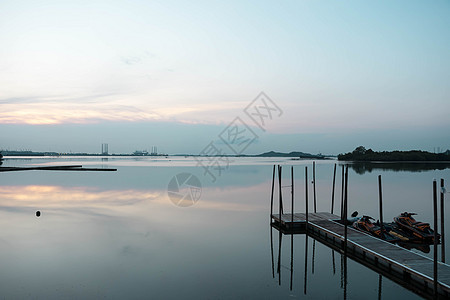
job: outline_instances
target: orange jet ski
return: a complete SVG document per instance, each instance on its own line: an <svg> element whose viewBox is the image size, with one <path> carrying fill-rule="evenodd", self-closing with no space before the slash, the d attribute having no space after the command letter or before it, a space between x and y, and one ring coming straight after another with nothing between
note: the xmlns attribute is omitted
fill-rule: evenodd
<svg viewBox="0 0 450 300"><path fill-rule="evenodd" d="M420 240L426 242L430 243L434 241L434 230L431 229L429 224L424 222L416 221L412 216L418 214L405 212L394 218L395 223L402 229L411 233ZM437 234L438 242L441 236Z"/></svg>
<svg viewBox="0 0 450 300"><path fill-rule="evenodd" d="M358 230L368 233L375 237L385 240L385 241L393 243L401 241L401 239L395 236L393 236L386 231L386 228L382 231L380 226L376 224L372 223L373 218L369 216L363 216L363 217L358 220L359 221L354 222L352 226Z"/></svg>

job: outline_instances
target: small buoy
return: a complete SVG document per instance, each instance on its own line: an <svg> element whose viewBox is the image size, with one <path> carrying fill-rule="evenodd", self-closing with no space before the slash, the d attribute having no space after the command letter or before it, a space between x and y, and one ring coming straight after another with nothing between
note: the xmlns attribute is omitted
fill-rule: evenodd
<svg viewBox="0 0 450 300"><path fill-rule="evenodd" d="M40 217L41 213L39 210L37 211L36 212L36 216L39 217Z"/></svg>

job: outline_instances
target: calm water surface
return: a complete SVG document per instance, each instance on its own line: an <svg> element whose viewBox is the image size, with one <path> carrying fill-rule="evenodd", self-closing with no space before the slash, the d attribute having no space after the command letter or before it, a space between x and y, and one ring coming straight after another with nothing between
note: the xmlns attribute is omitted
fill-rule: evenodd
<svg viewBox="0 0 450 300"><path fill-rule="evenodd" d="M269 221L272 169L273 163L285 165L283 186L289 184L288 166L294 165L295 179L296 211L304 211L304 167L309 166L311 180L311 161L292 161L288 159L237 158L213 181L192 158L177 157L161 158L131 158L68 157L62 158L28 158L6 159L2 166L13 166L81 164L85 167L118 168L118 172L77 172L45 171L1 172L0 200L0 292L5 299L35 298L42 299L82 298L225 299L247 298L266 299L300 298L321 299L393 298L406 297L413 299L420 297L384 277L380 279L377 273L347 258L346 286L343 281L343 261L340 254L304 235L297 235L293 237L292 284L291 279L291 236L284 236L280 249L278 232L273 230L274 254L274 269L272 269L271 232ZM380 173L383 179L384 219L390 220L402 211L416 211L420 220L432 223L432 178L450 180L450 169L418 168L371 168L349 168L349 210L378 218L378 196L377 177ZM177 207L168 197L167 188L172 177L182 172L194 174L200 180L202 187L200 201L189 207ZM319 211L330 211L332 174L335 161L318 161L316 185ZM340 194L340 169L338 168L336 191L336 202ZM290 198L290 189L283 188L285 200ZM312 207L312 185L310 180L310 207ZM277 273L279 249L281 253L279 269ZM450 232L449 223L447 219L445 231ZM38 209L43 214L38 218L35 213ZM290 204L286 203L286 209L290 211ZM338 203L334 211L339 213Z"/></svg>

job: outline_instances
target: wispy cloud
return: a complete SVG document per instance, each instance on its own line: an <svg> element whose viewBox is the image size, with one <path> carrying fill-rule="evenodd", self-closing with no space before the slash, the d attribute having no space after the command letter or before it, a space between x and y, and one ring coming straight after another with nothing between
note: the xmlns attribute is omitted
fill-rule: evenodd
<svg viewBox="0 0 450 300"><path fill-rule="evenodd" d="M135 121L156 120L161 118L156 112L141 110L133 106L96 103L87 106L84 104L77 104L73 103L69 105L62 105L59 103L22 103L20 104L3 104L0 114L0 123L7 124L50 124L73 123L92 123L102 121Z"/></svg>
<svg viewBox="0 0 450 300"><path fill-rule="evenodd" d="M95 123L103 121L137 122L148 121L173 121L192 124L217 124L231 118L244 105L239 102L215 103L193 103L189 104L171 103L162 100L158 101L150 101L143 99L132 100L131 96L113 93L106 93L72 97L62 96L28 97L15 97L0 99L1 108L0 115L0 124L29 124L33 125L73 123L77 124L90 123Z"/></svg>
<svg viewBox="0 0 450 300"><path fill-rule="evenodd" d="M2 106L0 113L0 124L50 124L73 123L93 123L101 121L126 121L131 122L136 121L155 120L162 119L159 114L149 109L141 109L132 104L127 104L126 101L116 101L117 94L97 94L77 97L54 96L46 97L21 97L0 99L0 103Z"/></svg>

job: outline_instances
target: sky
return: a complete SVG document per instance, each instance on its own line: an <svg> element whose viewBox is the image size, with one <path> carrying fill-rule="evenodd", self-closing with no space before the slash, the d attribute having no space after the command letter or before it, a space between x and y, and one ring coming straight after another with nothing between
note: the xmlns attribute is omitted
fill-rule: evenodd
<svg viewBox="0 0 450 300"><path fill-rule="evenodd" d="M223 146L226 153L237 150L226 146L222 134L238 123L254 137L239 153L250 154L273 150L333 154L348 152L360 145L377 150L450 149L450 1L152 1L2 0L0 4L0 149L66 152L101 152L101 143L108 143L110 153L128 153L157 146L160 152L201 154L210 143ZM249 112L257 107L265 113L264 126ZM270 111L259 104L264 103L275 109Z"/></svg>

